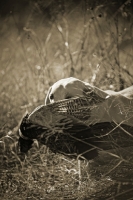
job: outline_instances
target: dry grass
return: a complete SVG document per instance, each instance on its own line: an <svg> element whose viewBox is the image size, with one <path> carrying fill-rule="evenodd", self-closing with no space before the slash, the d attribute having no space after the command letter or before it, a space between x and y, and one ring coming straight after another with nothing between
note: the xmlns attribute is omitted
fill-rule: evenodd
<svg viewBox="0 0 133 200"><path fill-rule="evenodd" d="M0 184L0 199L8 200L9 199L16 200L37 199L54 200L75 199L80 200L117 199L132 199L132 187L133 183L132 176L133 171L132 166L132 159L126 158L126 162L120 162L120 159L113 157L107 153L101 153L98 158L88 164L85 160L80 162L73 160L61 155L55 155L43 146L38 147L37 143L22 162L17 153L17 147L15 146L17 139L17 129L23 114L27 111L29 112L38 105L43 104L48 87L58 79L67 77L74 76L97 86L103 89L114 89L119 90L120 88L129 86L133 83L132 80L133 72L131 63L133 63L132 26L132 16L130 12L122 16L119 12L117 16L106 16L107 13L102 10L102 7L97 7L96 10L84 13L80 4L71 12L63 17L59 15L55 21L48 22L40 11L35 16L34 9L26 13L25 17L20 16L22 29L20 28L17 14L13 13L1 20L0 26L1 52L0 77L1 84L0 89L0 108L1 112L0 119L0 148L1 152L0 156L1 162L0 171L1 175ZM123 14L129 5L125 5ZM129 150L124 150L128 155ZM118 155L116 151L113 154ZM102 18L100 13L103 13Z"/></svg>

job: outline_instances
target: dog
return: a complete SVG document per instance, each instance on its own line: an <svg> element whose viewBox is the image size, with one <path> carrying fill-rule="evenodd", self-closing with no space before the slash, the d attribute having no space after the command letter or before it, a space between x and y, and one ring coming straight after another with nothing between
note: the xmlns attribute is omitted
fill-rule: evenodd
<svg viewBox="0 0 133 200"><path fill-rule="evenodd" d="M86 93L91 93L92 91L99 95L100 97L105 98L108 96L108 93L98 88L93 86L86 82L84 82L78 79L73 77L69 77L69 78L62 79L53 84L49 89L45 99L45 105L49 104L50 103L54 103L56 101L60 100L67 99L75 97L78 97L86 95Z"/></svg>
<svg viewBox="0 0 133 200"><path fill-rule="evenodd" d="M106 90L104 91L94 86L93 86L86 82L84 82L78 79L73 77L69 77L69 78L62 79L53 84L49 89L45 99L45 105L46 105L50 103L54 103L55 101L72 98L74 97L78 97L86 95L87 93L91 93L92 91L98 95L102 98L106 99L109 96L115 96L121 95L131 99L133 98L133 86L131 86L121 91L117 92L110 90Z"/></svg>

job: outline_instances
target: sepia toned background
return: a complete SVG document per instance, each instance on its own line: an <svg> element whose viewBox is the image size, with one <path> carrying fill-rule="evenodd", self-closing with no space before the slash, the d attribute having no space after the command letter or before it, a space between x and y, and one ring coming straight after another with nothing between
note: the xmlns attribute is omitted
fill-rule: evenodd
<svg viewBox="0 0 133 200"><path fill-rule="evenodd" d="M105 158L97 165L95 161L95 167L101 166L92 178L91 168L88 163L84 161L81 166L77 161L67 159L62 156L55 155L48 151L43 147L39 148L35 146L25 163L21 162L12 149L15 139L4 137L9 133L14 134L21 119L26 111L30 112L34 108L39 105L44 103L45 96L50 85L62 78L66 78L72 76L97 86L102 89L111 89L118 91L123 89L133 84L133 6L132 1L116 0L111 1L101 0L74 0L70 1L62 0L6 0L0 3L0 94L0 148L2 153L1 158L1 196L2 199L23 199L21 200L30 199L79 199L83 200L92 199L112 199L111 196L114 195L114 199L128 198L128 196L123 196L122 192L130 194L130 187L133 183L128 178L121 181L114 181L109 175L103 176L104 172L99 171L105 163ZM108 162L106 166L106 173L109 174L108 168L112 163L111 158L106 158ZM123 184L131 182L128 187L123 189ZM117 173L123 174L124 170ZM115 162L114 166L118 165Z"/></svg>

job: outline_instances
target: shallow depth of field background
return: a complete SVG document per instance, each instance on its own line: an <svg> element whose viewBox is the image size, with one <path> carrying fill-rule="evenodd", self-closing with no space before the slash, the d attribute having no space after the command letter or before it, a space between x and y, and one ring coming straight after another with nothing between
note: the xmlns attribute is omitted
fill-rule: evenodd
<svg viewBox="0 0 133 200"><path fill-rule="evenodd" d="M124 179L122 175L125 173L126 167L118 170L115 175L114 180L110 174L112 162L117 169L117 162L113 162L110 157L103 157L88 164L86 161L78 162L59 155L52 154L46 147L35 144L24 162L20 160L17 154L15 145L17 140L17 133L18 126L25 112L29 112L39 105L44 103L45 96L50 85L62 78L73 76L82 80L90 83L102 89L112 89L117 91L125 88L133 84L133 6L131 1L118 1L114 0L110 2L105 0L93 1L74 0L70 1L40 0L29 0L18 1L14 0L10 1L6 0L0 6L0 106L0 156L1 162L0 171L1 175L0 182L0 199L6 200L11 199L15 200L36 199L54 200L59 199L79 199L83 200L94 199L128 199L128 195L132 192L133 180L128 180L133 172L131 168L129 177ZM122 179L117 180L116 178L119 173Z"/></svg>

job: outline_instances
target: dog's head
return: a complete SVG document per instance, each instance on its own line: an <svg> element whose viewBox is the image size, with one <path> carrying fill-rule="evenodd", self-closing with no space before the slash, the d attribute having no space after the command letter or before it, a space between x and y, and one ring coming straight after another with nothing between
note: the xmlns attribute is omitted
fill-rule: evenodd
<svg viewBox="0 0 133 200"><path fill-rule="evenodd" d="M67 99L78 96L77 97L85 95L87 92L91 92L93 89L93 87L89 85L89 84L82 81L78 79L71 77L70 78L62 79L53 84L49 89L45 100L45 105L52 103L59 100Z"/></svg>

